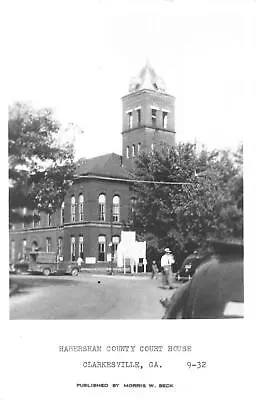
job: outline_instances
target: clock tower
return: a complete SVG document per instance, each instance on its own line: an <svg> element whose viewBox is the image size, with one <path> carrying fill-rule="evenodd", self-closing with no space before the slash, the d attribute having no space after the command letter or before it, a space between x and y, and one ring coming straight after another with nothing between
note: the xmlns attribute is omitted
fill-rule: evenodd
<svg viewBox="0 0 256 400"><path fill-rule="evenodd" d="M142 69L137 77L133 78L129 87L129 93L122 98L123 106L122 148L123 164L129 168L133 167L134 161L140 152L146 152L159 151L162 145L174 146L175 142L175 97L166 93L165 85L162 79L157 75L152 67L147 63Z"/></svg>

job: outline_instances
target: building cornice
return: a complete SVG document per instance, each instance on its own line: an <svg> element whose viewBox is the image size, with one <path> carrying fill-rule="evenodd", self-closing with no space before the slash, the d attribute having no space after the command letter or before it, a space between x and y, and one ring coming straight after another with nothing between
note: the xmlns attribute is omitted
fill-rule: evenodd
<svg viewBox="0 0 256 400"><path fill-rule="evenodd" d="M121 99L124 99L129 97L141 95L139 94L144 93L148 93L156 95L161 97L162 96L170 97L174 99L175 99L175 96L169 94L165 92L160 91L156 91L152 89L142 89L132 92L129 93L124 96L121 97Z"/></svg>
<svg viewBox="0 0 256 400"><path fill-rule="evenodd" d="M126 133L138 130L143 129L154 131L162 131L166 133L176 134L176 131L169 130L164 128L154 127L154 128L149 126L143 125L139 125L141 126L135 126L137 127L127 129L121 132L122 136L125 132Z"/></svg>
<svg viewBox="0 0 256 400"><path fill-rule="evenodd" d="M121 228L122 224L119 222L114 222L111 224L110 222L90 221L82 221L84 222L70 223L65 223L64 227L63 225L59 227L58 226L52 227L34 228L23 230L10 231L10 234L16 234L37 233L53 231L56 231L61 232L59 231L64 231L64 229L72 227L78 228L85 227L102 227L111 228L109 227L116 228Z"/></svg>
<svg viewBox="0 0 256 400"><path fill-rule="evenodd" d="M45 227L38 228L34 228L18 230L11 230L9 231L10 235L13 234L17 234L26 233L48 231L53 231L57 230L59 231L64 229L64 227L62 224L61 226Z"/></svg>

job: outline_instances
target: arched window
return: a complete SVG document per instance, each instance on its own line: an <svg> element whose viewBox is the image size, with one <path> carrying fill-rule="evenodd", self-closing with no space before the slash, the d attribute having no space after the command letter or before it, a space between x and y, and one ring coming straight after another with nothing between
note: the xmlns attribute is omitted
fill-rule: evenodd
<svg viewBox="0 0 256 400"><path fill-rule="evenodd" d="M75 197L74 194L71 198L71 222L75 222L76 220L76 210Z"/></svg>
<svg viewBox="0 0 256 400"><path fill-rule="evenodd" d="M98 261L105 261L106 244L106 237L103 235L99 235L98 238Z"/></svg>
<svg viewBox="0 0 256 400"><path fill-rule="evenodd" d="M79 255L83 260L84 258L84 236L81 234L79 237Z"/></svg>
<svg viewBox="0 0 256 400"><path fill-rule="evenodd" d="M37 248L38 250L38 244L36 240L33 240L31 244L31 248L32 252L36 251Z"/></svg>
<svg viewBox="0 0 256 400"><path fill-rule="evenodd" d="M117 195L116 194L113 198L113 202L112 215L112 221L115 222L119 222L120 220L120 197Z"/></svg>
<svg viewBox="0 0 256 400"><path fill-rule="evenodd" d="M112 235L112 239L113 251L114 255L116 254L118 245L120 241L120 237L117 235L113 236Z"/></svg>
<svg viewBox="0 0 256 400"><path fill-rule="evenodd" d="M133 125L133 116L132 111L130 111L126 114L128 114L128 123L129 129L132 129Z"/></svg>
<svg viewBox="0 0 256 400"><path fill-rule="evenodd" d="M64 238L60 237L59 236L57 244L58 248L57 249L57 253L59 256L63 256L63 239Z"/></svg>
<svg viewBox="0 0 256 400"><path fill-rule="evenodd" d="M33 228L35 228L39 226L40 226L40 211L39 213L36 209L34 212L33 210Z"/></svg>
<svg viewBox="0 0 256 400"><path fill-rule="evenodd" d="M131 207L131 212L134 213L135 212L136 198L134 197L132 197L130 201Z"/></svg>
<svg viewBox="0 0 256 400"><path fill-rule="evenodd" d="M141 149L141 143L138 143L137 150L138 155L139 154Z"/></svg>
<svg viewBox="0 0 256 400"><path fill-rule="evenodd" d="M24 220L23 221L23 229L27 227L27 223L26 219L27 213L27 209L25 206L22 211Z"/></svg>
<svg viewBox="0 0 256 400"><path fill-rule="evenodd" d="M137 118L138 126L142 125L141 124L141 109L137 109L136 112L137 110Z"/></svg>
<svg viewBox="0 0 256 400"><path fill-rule="evenodd" d="M154 128L156 127L157 115L157 110L152 108L151 112L151 116L152 126Z"/></svg>
<svg viewBox="0 0 256 400"><path fill-rule="evenodd" d="M51 238L46 238L46 252L51 252L52 250L52 243Z"/></svg>
<svg viewBox="0 0 256 400"><path fill-rule="evenodd" d="M22 244L22 258L25 258L26 252L27 240L25 239L23 239Z"/></svg>
<svg viewBox="0 0 256 400"><path fill-rule="evenodd" d="M126 149L126 158L129 159L129 146L127 146Z"/></svg>
<svg viewBox="0 0 256 400"><path fill-rule="evenodd" d="M52 205L53 204L49 203L48 208L47 218L48 226L51 226L52 222L52 216L53 214Z"/></svg>
<svg viewBox="0 0 256 400"><path fill-rule="evenodd" d="M135 145L132 145L132 157L135 157Z"/></svg>
<svg viewBox="0 0 256 400"><path fill-rule="evenodd" d="M168 112L163 111L162 116L162 124L164 129L167 129L168 117Z"/></svg>
<svg viewBox="0 0 256 400"><path fill-rule="evenodd" d="M99 207L99 221L105 221L106 215L105 216L106 212L106 198L105 194L100 194L98 199Z"/></svg>
<svg viewBox="0 0 256 400"><path fill-rule="evenodd" d="M76 259L76 247L75 236L71 236L70 242L71 248L70 252L71 256L71 261L75 261Z"/></svg>
<svg viewBox="0 0 256 400"><path fill-rule="evenodd" d="M65 205L64 200L61 205L61 225L64 225L64 211Z"/></svg>
<svg viewBox="0 0 256 400"><path fill-rule="evenodd" d="M83 194L80 194L79 197L79 220L80 222L84 220L84 198Z"/></svg>

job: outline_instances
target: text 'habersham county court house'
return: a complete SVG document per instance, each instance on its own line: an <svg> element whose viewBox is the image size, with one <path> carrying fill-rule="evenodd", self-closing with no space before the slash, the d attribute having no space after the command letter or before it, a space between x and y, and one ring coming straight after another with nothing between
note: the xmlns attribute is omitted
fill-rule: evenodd
<svg viewBox="0 0 256 400"><path fill-rule="evenodd" d="M134 165L134 161L140 152L151 152L159 149L164 143L171 146L175 145L175 98L166 93L163 82L156 74L152 67L147 64L141 71L137 78L133 79L130 85L128 94L123 97L122 156L112 153L103 155L89 159L77 165L76 177L71 187L67 193L60 209L53 214L40 213L40 221L35 221L25 225L21 223L14 225L10 232L10 261L14 262L19 258L24 256L26 251L38 248L42 251L51 252L56 252L63 257L65 261L75 261L79 255L88 263L103 263L107 261L107 255L110 251L109 243L113 243L115 251L120 240L123 223L128 220L135 198L129 188L129 171Z"/></svg>

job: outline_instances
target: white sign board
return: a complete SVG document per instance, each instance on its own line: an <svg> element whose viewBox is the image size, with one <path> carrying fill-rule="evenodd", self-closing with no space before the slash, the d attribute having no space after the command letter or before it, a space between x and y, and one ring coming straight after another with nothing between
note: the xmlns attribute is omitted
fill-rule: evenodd
<svg viewBox="0 0 256 400"><path fill-rule="evenodd" d="M88 264L95 264L96 262L96 257L86 257L85 259L85 263Z"/></svg>

